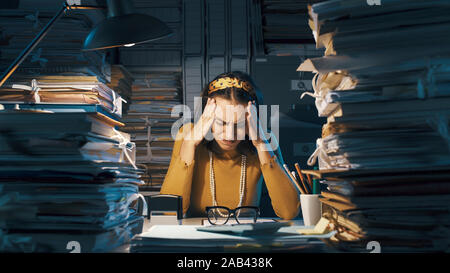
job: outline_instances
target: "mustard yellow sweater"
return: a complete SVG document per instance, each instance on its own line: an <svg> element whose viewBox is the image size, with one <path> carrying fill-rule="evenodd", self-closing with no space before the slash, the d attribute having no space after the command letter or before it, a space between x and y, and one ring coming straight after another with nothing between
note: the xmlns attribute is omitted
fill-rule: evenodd
<svg viewBox="0 0 450 273"><path fill-rule="evenodd" d="M182 142L181 134L185 126L194 126L191 122L180 128L173 149L171 162L160 192L162 194L170 194L182 196L183 200L183 213L193 217L205 216L205 206L212 206L213 201L211 197L209 167L210 167L208 150L205 145L201 144L196 148L194 160L189 165L179 158L179 154ZM284 170L278 159L281 155L278 148L269 163L261 164L257 154L252 154L247 157L246 183L243 206L259 206L260 196L263 177L271 199L274 211L280 218L291 219L297 216L300 207L299 194L293 183ZM241 167L241 155L236 151L228 151L220 158L213 154L216 194L217 205L235 209L239 202L239 191Z"/></svg>

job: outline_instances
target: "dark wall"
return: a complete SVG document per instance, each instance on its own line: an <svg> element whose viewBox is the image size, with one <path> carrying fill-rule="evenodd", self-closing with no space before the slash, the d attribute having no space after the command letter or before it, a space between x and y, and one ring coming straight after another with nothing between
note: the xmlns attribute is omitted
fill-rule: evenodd
<svg viewBox="0 0 450 273"><path fill-rule="evenodd" d="M292 81L299 80L306 80L311 81L313 74L300 74L296 70L302 59L298 56L266 56L264 57L254 58L252 64L251 75L263 93L265 105L279 105L280 117L279 142L284 161L288 165L291 170L294 170L294 164L299 162L300 168L311 169L312 167L306 164L308 158L313 152L315 148L316 139L321 136L321 126L325 123L324 118L319 118L314 103L314 99L308 96L300 100L301 90L292 90ZM265 186L263 188L261 202L261 215L267 217L276 216L272 208L270 197Z"/></svg>

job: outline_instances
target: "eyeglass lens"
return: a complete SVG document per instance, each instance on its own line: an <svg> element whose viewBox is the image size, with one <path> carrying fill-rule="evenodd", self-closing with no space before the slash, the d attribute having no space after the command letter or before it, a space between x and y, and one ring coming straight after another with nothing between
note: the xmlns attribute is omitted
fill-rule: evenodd
<svg viewBox="0 0 450 273"><path fill-rule="evenodd" d="M212 224L219 225L224 224L226 223L228 219L230 214L229 210L228 210L224 208L212 208L208 210L208 218L211 223Z"/></svg>
<svg viewBox="0 0 450 273"><path fill-rule="evenodd" d="M257 219L258 215L258 211L256 209L252 208L238 208L235 212L235 216L238 223L255 223Z"/></svg>
<svg viewBox="0 0 450 273"><path fill-rule="evenodd" d="M254 208L247 208L244 207L235 209L234 215L238 223L242 224L245 223L255 223L258 217L258 210ZM208 213L208 218L211 224L217 225L226 224L230 216L230 210L223 208L210 208L207 213Z"/></svg>

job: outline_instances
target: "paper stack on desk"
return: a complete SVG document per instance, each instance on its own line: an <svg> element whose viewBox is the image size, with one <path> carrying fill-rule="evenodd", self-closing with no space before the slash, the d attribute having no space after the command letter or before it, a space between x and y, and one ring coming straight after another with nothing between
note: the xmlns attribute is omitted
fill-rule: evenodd
<svg viewBox="0 0 450 273"><path fill-rule="evenodd" d="M450 212L448 206L450 202L450 171L447 166L440 169L434 168L419 168L415 170L408 168L372 169L338 172L330 172L322 174L323 183L327 184L327 190L321 193L320 199L323 204L323 216L330 220L339 232L333 240L339 248L347 250L362 251L366 249L367 242L376 241L380 243L382 252L405 252L448 251L448 228L450 224Z"/></svg>
<svg viewBox="0 0 450 273"><path fill-rule="evenodd" d="M135 237L131 243L130 252L236 252L266 252L287 251L310 252L324 252L328 250L320 239L325 239L330 237L334 234L333 232L322 235L302 235L297 232L299 226L281 227L278 232L266 234L259 234L256 236L241 236L234 234L218 233L214 232L200 231L197 229L205 227L192 225L155 225L145 232Z"/></svg>
<svg viewBox="0 0 450 273"><path fill-rule="evenodd" d="M76 107L62 112L50 111L43 104L36 108L20 109L26 104L20 104L19 109L0 109L0 251L15 252L69 252L75 241L81 252L93 252L108 251L128 242L134 234L140 233L142 229L143 217L139 215L138 201L140 197L138 187L144 182L139 178L143 171L135 165L135 145L130 140L130 135L122 132L115 128L124 126L110 110L104 109L108 115L93 111L82 112L76 111ZM75 103L69 99L66 103Z"/></svg>
<svg viewBox="0 0 450 273"><path fill-rule="evenodd" d="M410 1L404 0L382 1L382 5L370 5L364 0L355 1L333 0L315 4L309 7L310 23L318 48L325 48L325 56L306 60L297 69L316 73L313 83L315 101L319 116L327 117L327 123L323 125L322 135L317 140L317 148L308 161L311 166L318 164L323 181L328 187L326 192L322 192L321 200L328 209L323 212L336 226L340 232L335 238L339 245L366 251L366 243L372 240L380 243L383 251L448 251L449 212L450 144L449 126L450 108L450 36L442 33L450 33L450 7L447 1Z"/></svg>

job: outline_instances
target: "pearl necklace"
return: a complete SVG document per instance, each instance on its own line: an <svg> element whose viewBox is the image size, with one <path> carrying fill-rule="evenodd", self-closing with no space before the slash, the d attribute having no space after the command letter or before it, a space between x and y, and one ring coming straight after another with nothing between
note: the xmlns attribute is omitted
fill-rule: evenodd
<svg viewBox="0 0 450 273"><path fill-rule="evenodd" d="M246 176L246 161L247 157L245 155L241 155L241 174L240 179L239 198L239 202L238 207L242 206L243 199L245 190ZM215 194L215 179L213 167L213 160L212 153L213 152L209 151L210 165L210 188L213 204L213 206L217 206L217 202ZM219 215L220 213L222 217L225 217L220 212L219 210Z"/></svg>

